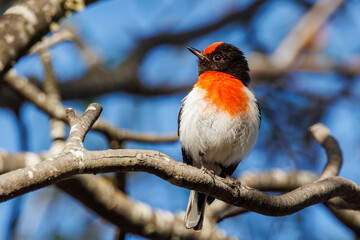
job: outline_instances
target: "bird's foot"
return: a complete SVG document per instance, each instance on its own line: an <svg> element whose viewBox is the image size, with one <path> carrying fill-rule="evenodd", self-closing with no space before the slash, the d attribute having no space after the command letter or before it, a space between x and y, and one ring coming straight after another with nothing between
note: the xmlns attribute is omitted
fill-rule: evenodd
<svg viewBox="0 0 360 240"><path fill-rule="evenodd" d="M237 189L237 190L240 196L240 194L241 182L235 179L230 176L226 176L225 179L226 182L233 188Z"/></svg>
<svg viewBox="0 0 360 240"><path fill-rule="evenodd" d="M206 173L212 177L214 182L215 182L215 172L212 170L207 169L206 167L202 166L201 169L205 175L205 173Z"/></svg>

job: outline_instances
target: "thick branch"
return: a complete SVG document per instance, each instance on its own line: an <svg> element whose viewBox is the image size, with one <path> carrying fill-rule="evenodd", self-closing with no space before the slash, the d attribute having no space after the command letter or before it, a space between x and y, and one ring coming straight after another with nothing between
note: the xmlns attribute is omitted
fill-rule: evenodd
<svg viewBox="0 0 360 240"><path fill-rule="evenodd" d="M314 182L317 178L316 174L306 171L296 171L289 173L281 169L274 169L268 172L244 172L237 180L243 185L263 191L289 192L297 188L310 183ZM221 221L222 219L230 217L250 211L240 207L238 207L234 211L232 206L221 201L216 201L211 205L210 205L206 212L210 218L216 219L216 221Z"/></svg>
<svg viewBox="0 0 360 240"><path fill-rule="evenodd" d="M214 224L205 224L206 231L197 232L187 230L183 227L183 213L176 216L172 214L161 211L153 211L149 213L150 207L144 204L130 199L121 191L115 188L113 184L102 177L89 175L81 175L59 182L55 185L79 201L91 210L95 212L104 219L114 224L119 227L138 235L151 239L173 239L175 236L181 239L208 239L212 236L216 236L216 239L230 239L223 235L221 231L218 231ZM25 153L16 155L12 155L0 152L0 173L4 173L27 166L33 166L44 160L44 156L40 156L33 153ZM145 212L150 214L143 214ZM148 226L155 226L150 228Z"/></svg>
<svg viewBox="0 0 360 240"><path fill-rule="evenodd" d="M85 151L82 147L82 141L101 111L101 106L92 103L81 117L76 116L73 111L69 110L68 115L71 131L65 150L57 157L40 163L35 166L21 169L1 175L0 180L0 199L4 201L32 190L37 189L78 173L93 173L113 171L145 171L154 174L175 185L202 192L234 205L266 215L278 216L290 214L317 203L324 202L335 197L341 197L342 201L348 201L348 205L355 209L360 209L358 203L360 199L360 188L348 180L338 177L333 177L303 186L283 195L277 196L270 195L248 187L233 185L218 176L213 177L196 168L175 161L163 154L155 151L133 150L112 150L97 152ZM320 132L313 127L313 133L320 139L316 134Z"/></svg>
<svg viewBox="0 0 360 240"><path fill-rule="evenodd" d="M301 171L288 173L282 170L278 169L265 173L255 173L251 172L247 174L242 175L239 180L249 186L257 189L262 191L266 191L285 192L290 191L299 187L313 182L317 180L317 176L313 173L305 171ZM324 204L334 215L338 219L345 225L353 231L358 235L360 235L360 211L337 209L326 202ZM227 207L230 205L224 206L225 204L221 202L216 202L215 207L218 208L213 210L213 217L215 217L218 222L226 218L230 217L247 212L248 210L241 208L233 208L217 217L218 213L220 213L227 209ZM212 207L208 209L212 209L213 205Z"/></svg>
<svg viewBox="0 0 360 240"><path fill-rule="evenodd" d="M21 153L16 155L12 155L5 152L0 152L0 174L1 174L29 166L33 166L46 159L44 156L41 156L34 153L30 152Z"/></svg>
<svg viewBox="0 0 360 240"><path fill-rule="evenodd" d="M58 19L64 15L65 11L63 7L65 0L48 1L46 0L33 1L31 2L22 0L18 0L8 9L0 19L0 76L4 75L6 71L10 69L13 64L29 49L31 45L42 37L47 32L51 22Z"/></svg>
<svg viewBox="0 0 360 240"><path fill-rule="evenodd" d="M56 21L65 15L66 9L64 8L65 0L52 0L54 1L42 0L33 1L17 0L0 18L0 76L2 77L22 55L24 55L34 43L40 40L42 36L48 32L50 24L55 21ZM90 4L96 1L85 1L85 4Z"/></svg>
<svg viewBox="0 0 360 240"><path fill-rule="evenodd" d="M244 173L238 180L243 184L255 188L262 191L266 191L287 192L306 184L314 182L318 177L313 173L305 171L300 171L288 173L280 169L276 169L269 172L260 172L256 173L252 172ZM4 153L0 153L0 166L4 167L0 169L0 173L11 171L26 166L30 166L40 162L43 157L32 153L27 153L16 155L11 155ZM340 210L328 205L324 203L334 215L342 222L357 234L360 234L360 216L358 211L346 210ZM221 201L215 201L206 211L210 218L215 218L217 221L248 211L243 208L227 211L229 205ZM90 198L86 195L82 198L78 196L80 192L89 190L83 189L80 191L70 189L64 191L68 193L71 192L75 194L70 194L91 209L92 209L105 219L112 222L108 217L106 211L101 210L107 206L106 199L101 198L104 202L99 202L99 208L93 208L91 203L93 198L96 198L97 193L94 193L94 196ZM99 194L98 196L102 196L107 193L107 187L103 187L104 193ZM63 187L71 188L77 184L70 184L70 183ZM124 212L119 209L119 213L113 213L116 214L120 214ZM91 182L96 185L94 178ZM107 198L112 200L112 197ZM114 194L118 194L115 191Z"/></svg>
<svg viewBox="0 0 360 240"><path fill-rule="evenodd" d="M350 198L355 202L360 200L360 189L352 182L340 177L334 177L311 184L306 185L286 194L278 196L271 195L243 186L239 189L233 186L228 185L228 182L219 177L212 178L212 177L198 169L173 160L169 157L156 151L136 150L79 151L71 151L71 150L53 159L39 163L38 165L21 169L1 175L0 178L0 200L4 201L28 192L51 184L78 173L97 173L115 171L143 171L154 174L167 181L175 185L202 192L215 197L227 203L242 207L261 214L275 216L279 216L291 214L309 206L326 201L337 196L344 198ZM359 205L356 209L360 209Z"/></svg>
<svg viewBox="0 0 360 240"><path fill-rule="evenodd" d="M28 167L4 174L0 176L0 200L4 201L22 194L56 182L60 180L78 173L96 173L114 171L143 171L154 174L175 185L205 193L233 205L243 207L249 210L262 214L276 216L291 214L309 206L326 201L335 197L339 197L348 202L353 209L360 209L358 202L360 198L360 188L352 182L339 177L334 177L322 180L303 186L281 196L274 196L243 186L232 185L217 176L213 177L196 168L173 160L164 154L155 151L133 150L85 151L82 147L82 141L93 123L100 114L101 106L97 104L91 104L82 117L78 117L69 109L68 116L71 126L70 135L64 152L54 159L42 162L32 167Z"/></svg>

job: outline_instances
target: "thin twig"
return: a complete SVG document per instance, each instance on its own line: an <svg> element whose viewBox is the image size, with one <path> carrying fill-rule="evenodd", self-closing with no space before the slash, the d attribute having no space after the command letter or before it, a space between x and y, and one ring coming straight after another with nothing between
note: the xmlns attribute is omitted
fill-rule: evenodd
<svg viewBox="0 0 360 240"><path fill-rule="evenodd" d="M45 37L43 40L38 42L30 48L29 53L30 54L40 53L43 51L48 49L57 44L61 42L68 41L72 41L74 38L74 33L67 28L64 28L59 31L54 33L50 36L49 37Z"/></svg>
<svg viewBox="0 0 360 240"><path fill-rule="evenodd" d="M17 73L15 69L11 69L4 77L4 81L16 91L33 104L46 113L51 117L57 119L67 122L65 107L52 99L47 97L45 93L40 90L25 77L20 77ZM111 125L103 120L98 120L92 129L104 133L108 137L122 141L133 141L153 143L166 142L174 142L178 140L178 138L175 134L171 136L156 136L149 134L135 134L125 130L117 128Z"/></svg>

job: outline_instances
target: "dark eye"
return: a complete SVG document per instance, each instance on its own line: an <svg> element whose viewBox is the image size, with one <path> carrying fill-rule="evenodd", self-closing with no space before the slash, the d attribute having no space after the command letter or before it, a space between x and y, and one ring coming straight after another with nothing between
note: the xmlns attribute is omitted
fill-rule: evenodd
<svg viewBox="0 0 360 240"><path fill-rule="evenodd" d="M213 57L214 61L220 61L222 58L222 56L218 54Z"/></svg>

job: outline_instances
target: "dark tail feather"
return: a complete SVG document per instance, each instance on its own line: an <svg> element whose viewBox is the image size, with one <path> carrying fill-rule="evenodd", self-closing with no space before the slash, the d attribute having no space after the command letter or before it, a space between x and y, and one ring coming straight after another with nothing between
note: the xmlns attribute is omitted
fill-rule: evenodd
<svg viewBox="0 0 360 240"><path fill-rule="evenodd" d="M216 199L214 197L210 196L208 196L207 199L207 204L209 205Z"/></svg>
<svg viewBox="0 0 360 240"><path fill-rule="evenodd" d="M201 230L202 228L204 214L205 206L207 195L191 190L187 210L186 212L184 222L185 220L185 227L188 229Z"/></svg>

